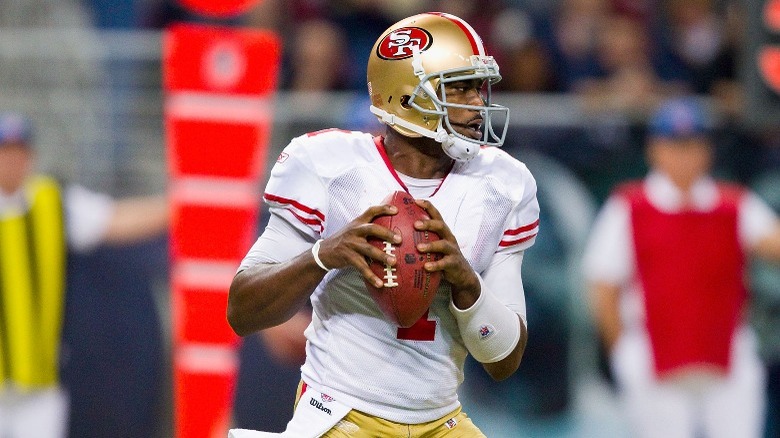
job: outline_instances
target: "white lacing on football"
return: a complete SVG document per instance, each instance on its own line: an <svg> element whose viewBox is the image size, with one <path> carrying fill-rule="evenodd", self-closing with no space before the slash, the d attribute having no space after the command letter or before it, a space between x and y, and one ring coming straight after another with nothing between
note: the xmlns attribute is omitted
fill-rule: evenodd
<svg viewBox="0 0 780 438"><path fill-rule="evenodd" d="M384 280L383 287L396 287L399 285L396 280L398 279L397 273L395 275L396 268L388 264L384 264ZM384 252L388 255L395 256L395 248L390 241L384 241Z"/></svg>

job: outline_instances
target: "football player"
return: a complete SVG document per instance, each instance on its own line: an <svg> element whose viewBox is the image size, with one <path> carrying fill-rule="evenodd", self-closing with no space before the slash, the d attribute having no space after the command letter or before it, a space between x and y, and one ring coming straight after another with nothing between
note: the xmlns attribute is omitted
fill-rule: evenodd
<svg viewBox="0 0 780 438"><path fill-rule="evenodd" d="M227 318L236 333L243 336L284 323L310 300L313 308L312 321L305 332L307 347L295 413L286 430L289 436L429 436L475 437L484 436L461 409L456 391L463 380L464 361L470 353L496 381L507 378L517 370L527 341L526 313L521 271L524 250L534 243L540 221L535 180L525 165L499 149L505 139L509 110L491 101L491 86L501 79L498 66L472 27L457 16L441 13L426 13L407 18L390 27L378 39L371 52L367 71L370 111L387 126L384 135L330 129L295 137L277 159L264 193L271 215L268 225L241 264L230 288ZM420 251L439 253L442 257L424 268L442 273L442 283L426 315L410 328L395 327L382 313L363 282L383 283L370 269L366 258L393 264L400 262L367 242L368 237L398 242L392 230L371 223L377 216L397 214L395 207L379 204L391 191L406 190L432 217L416 224L417 229L436 232L442 240L417 246Z"/></svg>

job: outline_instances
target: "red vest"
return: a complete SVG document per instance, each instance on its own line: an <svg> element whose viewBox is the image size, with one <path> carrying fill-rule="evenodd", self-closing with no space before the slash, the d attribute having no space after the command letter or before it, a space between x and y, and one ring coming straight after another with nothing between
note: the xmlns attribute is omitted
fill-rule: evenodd
<svg viewBox="0 0 780 438"><path fill-rule="evenodd" d="M716 367L726 372L730 364L732 336L740 320L746 296L744 277L744 254L738 237L738 207L743 191L735 186L718 185L720 198L716 207L709 212L687 211L668 213L659 210L650 204L640 183L632 183L621 188L620 192L630 204L637 273L644 295L647 330L651 341L656 374L660 376L687 365L707 365Z"/></svg>

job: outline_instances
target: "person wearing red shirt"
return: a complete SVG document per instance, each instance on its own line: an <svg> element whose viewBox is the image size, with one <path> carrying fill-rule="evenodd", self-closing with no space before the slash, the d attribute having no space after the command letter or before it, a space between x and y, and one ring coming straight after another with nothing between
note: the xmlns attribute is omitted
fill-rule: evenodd
<svg viewBox="0 0 780 438"><path fill-rule="evenodd" d="M760 437L762 429L764 372L757 354L755 336L747 325L745 311L749 292L745 283L747 259L753 255L780 263L780 221L772 209L745 187L714 180L710 173L713 157L712 132L708 116L700 102L691 98L676 98L663 103L648 124L647 158L650 170L644 180L622 184L613 192L597 218L584 255L583 266L595 322L605 346L633 437Z"/></svg>

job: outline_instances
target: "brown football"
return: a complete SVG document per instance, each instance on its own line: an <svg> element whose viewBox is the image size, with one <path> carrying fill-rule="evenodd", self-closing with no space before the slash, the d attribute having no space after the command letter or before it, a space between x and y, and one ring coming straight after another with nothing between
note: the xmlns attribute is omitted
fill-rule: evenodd
<svg viewBox="0 0 780 438"><path fill-rule="evenodd" d="M416 248L417 243L437 241L440 237L434 232L414 230L414 222L421 219L429 219L427 212L416 204L413 197L404 191L397 191L389 195L381 204L395 205L398 209L397 215L376 217L373 222L388 228L402 236L402 241L399 245L377 239L369 239L370 243L385 252L394 255L397 261L396 265L391 267L379 261L369 260L370 268L385 283L380 289L366 281L366 286L384 314L397 325L405 328L414 325L427 311L437 292L441 276L439 272L429 272L424 269L425 262L438 260L442 255L435 253L421 253Z"/></svg>

